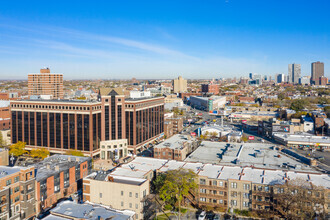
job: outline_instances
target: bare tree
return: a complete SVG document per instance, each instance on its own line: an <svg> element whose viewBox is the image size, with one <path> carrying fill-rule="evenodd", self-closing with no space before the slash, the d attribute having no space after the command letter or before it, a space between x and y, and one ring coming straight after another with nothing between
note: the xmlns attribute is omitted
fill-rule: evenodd
<svg viewBox="0 0 330 220"><path fill-rule="evenodd" d="M273 206L276 211L286 219L312 219L316 216L323 216L324 214L325 199L324 194L325 191L324 188L316 186L306 180L297 178L293 180L288 180L284 185L278 185L274 186L273 191Z"/></svg>

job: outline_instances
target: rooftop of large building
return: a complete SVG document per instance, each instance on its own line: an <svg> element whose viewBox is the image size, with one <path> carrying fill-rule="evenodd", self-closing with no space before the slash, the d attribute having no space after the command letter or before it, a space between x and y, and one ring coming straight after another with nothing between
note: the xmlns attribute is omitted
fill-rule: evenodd
<svg viewBox="0 0 330 220"><path fill-rule="evenodd" d="M169 148L174 150L175 149L182 149L183 147L183 143L188 142L186 143L191 143L196 140L195 138L191 138L191 136L187 135L175 134L177 135L174 135L168 139L167 139L163 142L153 147L156 148Z"/></svg>
<svg viewBox="0 0 330 220"><path fill-rule="evenodd" d="M308 144L313 145L317 143L322 144L326 144L330 146L330 137L328 136L317 136L306 133L300 134L291 134L275 133L274 136L275 138L279 138L283 140L284 141L290 142L294 142Z"/></svg>
<svg viewBox="0 0 330 220"><path fill-rule="evenodd" d="M67 103L84 104L90 104L101 103L101 102L94 100L87 100L69 99L43 99L39 98L37 99L30 99L14 100L10 102L12 103L29 102L36 102L53 103Z"/></svg>
<svg viewBox="0 0 330 220"><path fill-rule="evenodd" d="M90 161L93 160L89 157L82 157L66 155L61 155L57 154L46 158L42 161L34 165L36 169L36 180L39 181L54 175L63 171L67 170L72 167L74 167L86 161Z"/></svg>
<svg viewBox="0 0 330 220"><path fill-rule="evenodd" d="M184 161L191 162L214 163L214 164L227 165L252 166L260 168L282 169L283 168L291 170L314 171L311 167L303 163L292 158L287 156L279 151L275 145L269 144L247 143L231 143L217 142L203 141L199 147L191 154Z"/></svg>
<svg viewBox="0 0 330 220"><path fill-rule="evenodd" d="M108 174L111 172L101 171L96 171L87 176L85 179L91 179L101 181L118 183L122 184L135 185L140 185L146 182L147 180L142 178L130 177L121 176L113 175Z"/></svg>
<svg viewBox="0 0 330 220"><path fill-rule="evenodd" d="M70 219L103 219L122 220L126 220L131 219L135 212L127 210L123 211L119 211L107 208L100 205L95 205L90 203L86 203L82 204L71 201L65 201L58 203L56 207L51 210L51 215L47 216L44 220Z"/></svg>
<svg viewBox="0 0 330 220"><path fill-rule="evenodd" d="M327 174L323 174L316 172L311 172L311 170L300 171L296 170L261 168L250 166L224 165L205 163L176 161L142 157L136 157L135 159L126 165L129 166L137 166L128 172L121 172L124 170L120 167L116 168L110 175L124 176L129 177L135 177L137 171L141 176L142 172L144 175L151 171L167 172L167 171L181 168L190 169L201 177L205 177L213 179L224 180L232 179L233 180L243 180L258 184L267 184L269 185L282 184L287 180L293 180L297 178L304 180L318 186L322 186L329 189L330 187L330 176ZM144 178L143 175L139 178Z"/></svg>
<svg viewBox="0 0 330 220"><path fill-rule="evenodd" d="M10 105L10 101L4 100L0 100L0 108L9 107Z"/></svg>

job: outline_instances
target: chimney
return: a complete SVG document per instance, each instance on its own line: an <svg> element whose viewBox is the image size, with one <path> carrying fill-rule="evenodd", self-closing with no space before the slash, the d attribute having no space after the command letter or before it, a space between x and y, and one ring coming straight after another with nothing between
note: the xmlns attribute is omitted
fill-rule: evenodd
<svg viewBox="0 0 330 220"><path fill-rule="evenodd" d="M46 73L50 73L50 69L48 68L42 68L41 70L40 68L40 73L43 73L41 74Z"/></svg>

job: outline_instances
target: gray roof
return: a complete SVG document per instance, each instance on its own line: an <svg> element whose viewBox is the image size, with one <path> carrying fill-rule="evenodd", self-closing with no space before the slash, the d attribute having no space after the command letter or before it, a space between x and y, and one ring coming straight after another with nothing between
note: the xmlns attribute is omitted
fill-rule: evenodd
<svg viewBox="0 0 330 220"><path fill-rule="evenodd" d="M68 217L68 219L74 218L83 219L93 219L97 220L101 217L103 219L107 219L109 218L115 220L126 220L130 219L130 216L122 213L118 212L115 210L106 209L105 207L89 204L88 203L80 204L70 201L64 201L59 203L56 207L51 210L52 215L63 215Z"/></svg>
<svg viewBox="0 0 330 220"><path fill-rule="evenodd" d="M0 100L0 107L3 108L1 107L6 107L10 106L10 101L2 100Z"/></svg>
<svg viewBox="0 0 330 220"><path fill-rule="evenodd" d="M0 178L1 178L11 175L20 171L21 170L27 169L27 168L16 166L12 167L4 166L0 166Z"/></svg>
<svg viewBox="0 0 330 220"><path fill-rule="evenodd" d="M91 161L91 157L82 157L66 155L60 155L56 154L47 158L40 162L35 164L36 170L36 179L38 182L42 180L66 170L67 170L72 167L74 167L86 161Z"/></svg>
<svg viewBox="0 0 330 220"><path fill-rule="evenodd" d="M167 139L163 142L153 147L156 148L163 148L178 149L182 148L183 143L187 142L188 143L192 143L194 139L195 140L197 139L193 138L190 138L190 136L186 135L185 135L178 134L174 135L168 139Z"/></svg>

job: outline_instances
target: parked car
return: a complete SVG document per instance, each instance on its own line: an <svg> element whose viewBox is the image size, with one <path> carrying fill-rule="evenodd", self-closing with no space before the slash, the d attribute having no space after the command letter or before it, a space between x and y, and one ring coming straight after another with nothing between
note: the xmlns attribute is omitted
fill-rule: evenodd
<svg viewBox="0 0 330 220"><path fill-rule="evenodd" d="M206 216L206 212L204 211L202 211L199 215L198 220L205 220Z"/></svg>
<svg viewBox="0 0 330 220"><path fill-rule="evenodd" d="M213 218L213 220L220 220L220 215L219 214L215 214Z"/></svg>

